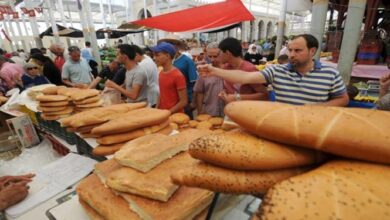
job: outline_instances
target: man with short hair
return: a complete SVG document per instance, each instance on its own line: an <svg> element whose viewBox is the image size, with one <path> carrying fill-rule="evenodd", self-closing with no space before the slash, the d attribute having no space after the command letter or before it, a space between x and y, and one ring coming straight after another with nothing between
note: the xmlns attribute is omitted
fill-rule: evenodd
<svg viewBox="0 0 390 220"><path fill-rule="evenodd" d="M223 90L223 79L219 77L215 76L211 76L206 78L199 78L195 84L194 89L194 95L196 92L196 105L198 114L208 114L214 116L218 116L220 117L224 115L223 111L224 107L224 101L218 98L218 94ZM206 54L207 60L209 60L212 66L216 67L220 67L221 63L219 58L220 50L217 42L212 42L207 46L206 50Z"/></svg>
<svg viewBox="0 0 390 220"><path fill-rule="evenodd" d="M144 69L147 75L148 81L147 86L148 84L148 102L150 106L155 107L157 103L159 95L158 75L158 71L157 66L153 60L148 56L147 56L141 48L136 45L131 45L134 49L136 51L136 55L135 59L138 63L140 67Z"/></svg>
<svg viewBox="0 0 390 220"><path fill-rule="evenodd" d="M117 61L123 64L126 69L125 88L122 87L111 80L107 80L105 84L106 87L114 89L120 92L127 97L127 102L131 103L147 101L148 86L147 85L147 76L145 70L140 67L135 59L136 53L134 49L131 45L127 44L118 45L117 56Z"/></svg>
<svg viewBox="0 0 390 220"><path fill-rule="evenodd" d="M65 50L63 45L61 44L52 44L49 48L50 52L54 54L55 56L55 57L53 61L56 67L61 71L62 71L63 66L65 63L67 58L64 54L64 50Z"/></svg>
<svg viewBox="0 0 390 220"><path fill-rule="evenodd" d="M288 44L289 56L289 63L284 65L272 65L260 72L246 72L238 70L224 70L213 67L210 65L204 65L198 68L202 75L215 75L236 83L255 83L260 84L267 83L272 85L274 89L276 101L286 103L299 105L312 104L334 106L346 106L349 100L344 83L338 71L330 66L326 66L313 58L318 48L318 41L314 36L307 34L303 34L294 37Z"/></svg>
<svg viewBox="0 0 390 220"><path fill-rule="evenodd" d="M267 90L265 86L259 84L253 85L243 85L231 82L224 80L224 88L225 90L221 92L220 96L227 104L234 101L245 100L268 100L268 94ZM231 69L247 71L248 72L253 71L257 71L257 68L251 63L243 59L241 56L242 47L240 42L234 38L227 38L220 42L219 47L221 51L221 60L224 69Z"/></svg>
<svg viewBox="0 0 390 220"><path fill-rule="evenodd" d="M95 88L101 90L105 89L104 88L104 85L107 80L112 80L119 71L121 68L119 62L115 60L111 60L109 64L105 67L103 69L92 82L89 86L89 88ZM124 71L124 75L125 73L127 71Z"/></svg>
<svg viewBox="0 0 390 220"><path fill-rule="evenodd" d="M157 65L163 67L162 71L160 72L159 77L160 97L156 108L170 110L171 113L184 112L184 108L188 105L188 100L186 86L186 81L184 76L179 69L175 67L172 63L172 61L175 56L176 52L176 48L172 44L165 42L161 42L156 46L151 49L154 53L154 58Z"/></svg>
<svg viewBox="0 0 390 220"><path fill-rule="evenodd" d="M76 46L72 46L68 48L68 50L70 59L64 63L62 70L62 78L65 85L72 87L78 87L82 88L86 87L92 82L93 78L91 74L91 69L86 60L80 58L80 49Z"/></svg>

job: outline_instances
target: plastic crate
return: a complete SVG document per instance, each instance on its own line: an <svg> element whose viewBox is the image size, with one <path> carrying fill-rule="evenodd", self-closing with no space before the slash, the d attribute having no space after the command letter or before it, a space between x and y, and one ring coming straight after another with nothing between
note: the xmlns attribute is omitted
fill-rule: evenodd
<svg viewBox="0 0 390 220"><path fill-rule="evenodd" d="M93 148L82 138L78 136L77 135L77 140L76 147L79 154L88 156L89 157L98 161L103 161L107 159L106 157L93 155L92 152Z"/></svg>

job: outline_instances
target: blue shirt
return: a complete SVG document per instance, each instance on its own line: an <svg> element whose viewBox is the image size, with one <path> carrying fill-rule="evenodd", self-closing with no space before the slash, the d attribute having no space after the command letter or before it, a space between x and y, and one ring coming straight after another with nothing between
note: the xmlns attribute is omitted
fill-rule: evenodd
<svg viewBox="0 0 390 220"><path fill-rule="evenodd" d="M192 94L193 88L195 82L198 78L196 67L193 61L187 56L183 54L181 54L178 58L174 60L173 65L180 70L180 71L184 76L186 80L187 92L189 102L191 102L192 98Z"/></svg>
<svg viewBox="0 0 390 220"><path fill-rule="evenodd" d="M315 65L314 69L306 74L301 74L295 71L291 64L277 65L273 65L265 69L261 72L264 76L268 84L273 86L276 101L285 103L301 105L306 104L310 104L324 102L328 101L334 97L340 96L346 92L345 85L338 71L332 67L321 64L319 61L315 61Z"/></svg>
<svg viewBox="0 0 390 220"><path fill-rule="evenodd" d="M35 86L44 84L48 84L50 83L48 79L45 76L41 75L35 76L31 76L27 74L23 74L22 78L23 88L26 89Z"/></svg>

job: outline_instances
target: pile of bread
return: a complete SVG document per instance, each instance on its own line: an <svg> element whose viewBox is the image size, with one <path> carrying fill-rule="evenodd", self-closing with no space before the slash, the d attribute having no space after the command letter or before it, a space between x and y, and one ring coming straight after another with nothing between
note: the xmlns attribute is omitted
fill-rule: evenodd
<svg viewBox="0 0 390 220"><path fill-rule="evenodd" d="M183 113L175 113L170 116L170 124L173 129L181 131L190 128L192 128L210 130L216 130L221 129L221 125L223 124L223 118L219 117L214 117L210 115L206 114L203 114L197 115L196 120L190 120L189 116Z"/></svg>
<svg viewBox="0 0 390 220"><path fill-rule="evenodd" d="M69 116L70 114L93 109L99 107L103 105L99 91L94 89L88 89L70 88L63 86L52 86L44 88L41 92L44 93L35 97L36 100L39 101L38 110L42 112L41 117L46 120L57 120Z"/></svg>
<svg viewBox="0 0 390 220"><path fill-rule="evenodd" d="M185 169L171 175L172 181L179 185L208 189L213 191L231 193L265 194L256 217L263 219L390 219L390 112L363 109L317 106L295 106L278 103L247 101L233 102L225 107L225 113L231 120L240 125L241 129L219 134L204 136L192 142L189 149L190 155L197 160Z"/></svg>
<svg viewBox="0 0 390 220"><path fill-rule="evenodd" d="M77 192L81 205L91 219L108 220L148 219L146 220L162 219L166 220L173 219L199 219L196 217L205 212L211 202L213 194L211 191L203 189L184 186L179 186L172 183L170 176L193 163L193 158L186 152L190 143L197 138L201 137L210 133L210 131L192 129L170 136L156 133L147 135L128 142L122 149L115 153L114 158L95 165L94 173L81 181L77 188Z"/></svg>
<svg viewBox="0 0 390 220"><path fill-rule="evenodd" d="M4 96L0 95L0 106L4 104L8 101L8 98Z"/></svg>

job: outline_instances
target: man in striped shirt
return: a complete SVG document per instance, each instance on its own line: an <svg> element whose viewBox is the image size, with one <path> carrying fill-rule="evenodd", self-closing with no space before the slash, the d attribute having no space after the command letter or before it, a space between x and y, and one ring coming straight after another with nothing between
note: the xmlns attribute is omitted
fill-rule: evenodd
<svg viewBox="0 0 390 220"><path fill-rule="evenodd" d="M260 84L267 83L272 85L275 93L276 101L292 104L302 105L305 104L317 104L333 106L346 106L349 100L344 83L338 71L331 67L322 64L318 61L314 60L313 58L318 48L318 42L314 36L307 34L303 34L294 37L288 44L289 58L289 63L282 65L273 65L267 68L260 73L256 72L247 73L239 70L224 70L207 65L200 66L199 71L201 75L215 75L235 83L247 84L260 83Z"/></svg>

